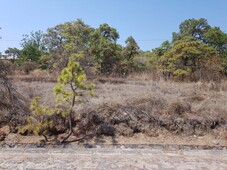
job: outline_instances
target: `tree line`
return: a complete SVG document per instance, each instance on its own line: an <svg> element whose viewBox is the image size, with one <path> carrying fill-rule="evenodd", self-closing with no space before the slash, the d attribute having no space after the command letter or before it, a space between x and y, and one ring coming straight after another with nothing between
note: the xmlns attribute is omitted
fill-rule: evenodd
<svg viewBox="0 0 227 170"><path fill-rule="evenodd" d="M14 57L19 57L15 64L20 65L28 63L34 63L38 68L45 69L56 69L60 71L67 66L70 59L79 62L82 67L87 73L91 72L95 74L126 76L133 72L149 71L155 68L164 79L187 80L191 81L206 80L219 80L227 75L227 34L218 27L213 27L209 25L206 19L201 18L199 19L189 19L182 22L179 26L179 32L173 32L171 41L164 41L161 46L150 51L142 51L133 37L129 36L125 41L125 46L118 44L119 34L117 30L105 23L100 25L98 28L94 28L84 23L81 19L71 22L63 23L47 29L45 33L41 31L32 32L28 35L24 35L21 44L22 49L13 48L9 48L4 52Z"/></svg>

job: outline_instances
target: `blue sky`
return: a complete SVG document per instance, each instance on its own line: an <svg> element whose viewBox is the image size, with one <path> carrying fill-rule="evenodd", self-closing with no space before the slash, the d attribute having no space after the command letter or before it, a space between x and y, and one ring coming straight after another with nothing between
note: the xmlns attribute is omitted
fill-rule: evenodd
<svg viewBox="0 0 227 170"><path fill-rule="evenodd" d="M52 27L58 24L78 19L82 19L87 24L95 28L103 23L107 23L111 26L117 29L120 35L119 43L124 44L125 39L129 36L133 36L137 41L142 50L150 50L160 45L165 40L170 40L173 32L177 32L179 24L186 19L193 18L206 18L211 26L218 26L225 32L227 32L227 0L0 0L0 28L0 35L2 38L0 41L0 52L4 52L9 47L20 47L20 42L23 34L28 34L32 31L41 30L45 32L47 28Z"/></svg>

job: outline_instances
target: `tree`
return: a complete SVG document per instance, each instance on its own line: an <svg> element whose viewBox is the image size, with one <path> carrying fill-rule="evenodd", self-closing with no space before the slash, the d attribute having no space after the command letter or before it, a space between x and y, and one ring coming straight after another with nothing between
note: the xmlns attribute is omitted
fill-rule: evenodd
<svg viewBox="0 0 227 170"><path fill-rule="evenodd" d="M180 24L179 29L181 30L177 33L173 33L173 42L181 39L185 37L189 37L190 36L194 38L194 39L205 43L209 45L214 47L217 50L221 52L223 52L225 49L225 44L227 44L227 34L226 34L218 27L211 27L208 23L206 19L202 18L201 18L197 20L195 19L190 19L186 20Z"/></svg>
<svg viewBox="0 0 227 170"><path fill-rule="evenodd" d="M66 41L64 36L62 34L64 24L60 24L54 27L50 28L47 29L47 33L44 34L44 42L48 51L51 53L55 52L56 49L60 48L65 41Z"/></svg>
<svg viewBox="0 0 227 170"><path fill-rule="evenodd" d="M5 51L6 55L7 53L8 55L13 57L13 61L14 63L15 59L20 57L20 53L21 51L19 49L15 48L9 48Z"/></svg>
<svg viewBox="0 0 227 170"><path fill-rule="evenodd" d="M72 122L74 117L74 110L77 103L83 102L83 99L86 92L89 92L91 96L93 93L94 84L86 85L86 75L83 70L79 63L73 60L70 60L67 66L62 71L58 78L58 85L54 89L54 93L56 97L56 108L51 108L47 106L43 106L39 104L38 98L34 99L31 105L31 109L32 113L30 117L28 117L27 121L27 125L21 128L20 132L22 133L27 130L32 132L36 134L40 134L44 136L47 141L46 133L47 135L49 130L54 126L55 122L53 121L53 117L60 114L61 116L66 118L68 123L67 127L69 131L66 137L65 137L59 142L63 143L70 137L72 133ZM81 57L78 53L76 57ZM72 57L74 58L76 54Z"/></svg>
<svg viewBox="0 0 227 170"><path fill-rule="evenodd" d="M118 38L119 40L119 35L116 29L112 27L111 27L106 23L102 24L101 24L98 29L98 31L101 35L103 37L108 40L112 42L116 42L117 40Z"/></svg>
<svg viewBox="0 0 227 170"><path fill-rule="evenodd" d="M223 51L226 50L226 46L225 46L227 43L227 34L226 34L222 31L221 31L219 27L213 27L215 28L211 28L206 32L204 34L204 39L205 43L206 43L211 46L212 46L217 50L221 52L225 52Z"/></svg>
<svg viewBox="0 0 227 170"><path fill-rule="evenodd" d="M135 57L139 54L140 50L139 52L140 49L137 43L133 37L131 36L130 36L126 39L125 44L126 42L126 47L123 48L117 71L119 75L119 72L121 76L125 76L132 72L136 70L136 63L134 61Z"/></svg>
<svg viewBox="0 0 227 170"><path fill-rule="evenodd" d="M94 58L94 59L98 64L98 69L102 74L106 74L108 75L112 73L118 62L121 54L122 47L116 43L117 39L119 38L119 34L117 33L116 29L111 27L107 24L102 24L93 32L92 36L92 40L91 47L90 51Z"/></svg>
<svg viewBox="0 0 227 170"><path fill-rule="evenodd" d="M197 80L200 79L207 79L214 80L215 74L217 79L221 76L221 72L225 74L227 73L227 35L218 27L211 27L208 23L206 19L202 18L198 19L189 19L182 22L179 27L179 32L175 33L174 31L171 44L167 43L165 48L163 48L163 43L161 47L154 49L151 56L154 58L160 58L159 62L165 76L172 76L175 78L184 78ZM214 76L207 76L212 75Z"/></svg>
<svg viewBox="0 0 227 170"><path fill-rule="evenodd" d="M21 51L21 60L26 61L38 62L40 58L42 55L42 51L40 51L37 47L32 44L29 44L25 46Z"/></svg>
<svg viewBox="0 0 227 170"><path fill-rule="evenodd" d="M86 80L86 76L82 68L78 62L73 61L69 61L68 65L67 67L63 69L61 74L58 78L58 85L54 88L54 92L57 98L57 103L64 104L64 106L68 106L67 114L69 125L69 131L68 135L61 141L63 142L69 138L72 133L72 123L74 108L77 102L82 102L82 96L83 98L85 92L89 91L91 95L93 95L93 91L91 90L95 87L92 83L89 87L85 84ZM70 88L70 91L65 88L68 84Z"/></svg>
<svg viewBox="0 0 227 170"><path fill-rule="evenodd" d="M160 47L156 48L153 50L152 51L155 55L155 57L156 55L158 59L159 58L164 55L167 51L171 50L172 47L169 41L164 41L161 45Z"/></svg>
<svg viewBox="0 0 227 170"><path fill-rule="evenodd" d="M20 55L18 63L21 64L22 64L27 61L30 61L38 63L42 55L46 53L46 50L45 45L43 41L43 35L42 31L37 31L35 32L31 32L30 35L23 35L23 37L21 45L23 49L20 51Z"/></svg>
<svg viewBox="0 0 227 170"><path fill-rule="evenodd" d="M124 49L124 55L127 59L128 61L133 59L135 56L139 54L139 51L140 49L137 43L133 37L131 36L130 36L126 39L125 44L126 42L126 47Z"/></svg>
<svg viewBox="0 0 227 170"><path fill-rule="evenodd" d="M40 29L39 31L31 32L29 36L28 34L23 35L23 37L21 45L24 48L28 47L26 46L31 46L31 45L35 47L39 50L41 51L45 51L45 45L43 41L43 33Z"/></svg>
<svg viewBox="0 0 227 170"><path fill-rule="evenodd" d="M206 19L203 18L197 19L192 18L194 19L189 19L182 22L179 27L180 31L177 33L174 32L173 35L173 41L179 40L184 37L187 36L191 36L195 38L195 39L200 41L204 41L204 33L208 31L211 27L208 23Z"/></svg>
<svg viewBox="0 0 227 170"><path fill-rule="evenodd" d="M219 54L213 47L209 46L206 44L193 39L193 38L189 37L185 37L185 38L175 42L171 50L167 52L162 56L160 61L161 63L161 67L163 71L163 74L168 77L172 77L179 80L195 80L195 81L204 79L205 80L216 80L220 77L221 69L221 58Z"/></svg>
<svg viewBox="0 0 227 170"><path fill-rule="evenodd" d="M91 57L89 51L91 44L91 33L93 32L93 28L83 22L82 20L78 19L77 21L73 22L67 22L63 24L60 24L52 28L49 28L47 32L44 37L44 41L50 54L49 58L51 63L54 63L55 67L56 67L60 70L62 70L67 64L69 60L69 56L74 53L84 53L83 58L79 59L83 67L85 67L90 63Z"/></svg>
<svg viewBox="0 0 227 170"><path fill-rule="evenodd" d="M28 111L27 104L27 100L18 92L17 92L13 82L10 77L12 73L12 71L10 67L10 64L6 62L0 61L0 122L3 121L7 122L10 126L11 130L15 130L17 126L23 124L26 118Z"/></svg>

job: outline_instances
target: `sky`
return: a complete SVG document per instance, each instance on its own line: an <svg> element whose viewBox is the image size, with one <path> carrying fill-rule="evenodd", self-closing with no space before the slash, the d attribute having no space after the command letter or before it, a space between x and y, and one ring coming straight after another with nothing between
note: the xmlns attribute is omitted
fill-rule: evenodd
<svg viewBox="0 0 227 170"><path fill-rule="evenodd" d="M133 36L142 50L151 50L161 45L162 42L166 40L171 40L172 32L178 32L180 23L187 19L193 18L197 19L201 18L205 18L211 26L217 26L221 28L221 30L227 33L227 0L0 0L0 27L3 29L0 29L0 52L4 53L5 50L9 47L15 47L20 48L20 43L23 35L28 34L32 31L42 30L44 33L49 28L65 22L74 21L81 18L84 22L92 27L97 28L100 24L107 23L112 27L116 28L120 35L118 42L123 45L128 36Z"/></svg>

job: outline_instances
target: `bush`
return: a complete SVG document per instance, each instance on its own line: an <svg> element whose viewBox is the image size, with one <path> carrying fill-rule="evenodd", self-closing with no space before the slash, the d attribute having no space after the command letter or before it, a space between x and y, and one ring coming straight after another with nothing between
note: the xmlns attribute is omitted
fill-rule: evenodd
<svg viewBox="0 0 227 170"><path fill-rule="evenodd" d="M72 132L72 127L74 112L74 107L79 103L83 101L84 93L88 92L93 96L93 91L94 85L87 86L86 81L86 75L78 62L70 61L67 67L63 69L61 73L58 77L58 85L54 89L54 93L56 97L56 104L55 108L51 108L47 106L43 106L39 104L39 99L35 98L31 104L30 108L32 112L31 116L28 117L27 121L25 126L21 128L20 132L23 133L27 131L35 134L42 135L47 139L46 135L50 134L51 130L57 132L57 133L61 132L65 132L65 130L69 129L69 132L65 138L59 142L64 142L71 136ZM70 86L70 90L67 89L66 86ZM61 129L53 127L57 127L58 124ZM64 121L68 119L68 122ZM55 123L61 121L57 124Z"/></svg>
<svg viewBox="0 0 227 170"><path fill-rule="evenodd" d="M29 61L26 62L21 65L21 69L25 74L29 74L29 73L37 68L37 64L33 62Z"/></svg>
<svg viewBox="0 0 227 170"><path fill-rule="evenodd" d="M162 70L165 79L172 78L178 81L218 81L221 76L222 66L221 68L222 59L217 51L212 47L200 42L195 40L190 40L184 39L179 41L174 44L172 49L163 55L160 60L160 66Z"/></svg>
<svg viewBox="0 0 227 170"><path fill-rule="evenodd" d="M15 90L12 83L8 77L11 73L10 67L6 63L0 62L0 71L1 69L0 76L0 121L4 121L11 125L11 128L16 128L16 126L24 123L26 118L26 115L28 112L27 102L26 99Z"/></svg>

